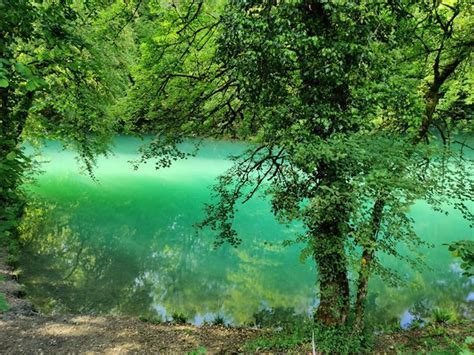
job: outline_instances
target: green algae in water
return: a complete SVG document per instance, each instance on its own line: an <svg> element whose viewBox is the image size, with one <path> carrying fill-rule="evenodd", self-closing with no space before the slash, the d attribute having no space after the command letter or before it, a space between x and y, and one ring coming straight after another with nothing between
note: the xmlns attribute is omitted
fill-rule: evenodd
<svg viewBox="0 0 474 355"><path fill-rule="evenodd" d="M78 173L78 163L73 154L51 143L43 151L43 158L49 160L32 191L41 202L23 235L24 247L21 263L24 270L23 282L32 301L44 312L107 313L137 316L147 314L169 319L173 313L183 314L196 325L221 317L234 324L252 323L256 312L268 309L292 309L299 314L309 314L317 303L315 266L312 261L300 262L299 253L301 246L283 247L281 241L293 238L301 230L296 226L281 226L271 214L268 200L256 198L240 208L235 221L236 228L244 242L239 248L224 246L216 250L213 246L215 234L208 230L197 230L192 226L203 218L203 204L210 201L210 188L217 176L231 166L228 156L244 149L244 144L225 142L207 142L197 156L174 164L172 168L156 171L153 164L147 164L135 172L129 162L138 158L137 151L140 141L119 136L116 140L115 155L99 160L96 175L98 182ZM474 282L461 275L458 263L442 244L457 240L474 238L467 222L453 210L448 217L432 211L422 203L414 206L412 212L417 231L424 240L434 244L435 248L423 250L428 268L422 271L414 271L401 261L385 257L385 263L399 272L407 280L402 286L392 287L376 277L371 281L369 300L369 318L379 323L389 323L402 317L402 322L414 314L427 315L432 308L450 309L460 317L472 318L474 304L470 298Z"/></svg>

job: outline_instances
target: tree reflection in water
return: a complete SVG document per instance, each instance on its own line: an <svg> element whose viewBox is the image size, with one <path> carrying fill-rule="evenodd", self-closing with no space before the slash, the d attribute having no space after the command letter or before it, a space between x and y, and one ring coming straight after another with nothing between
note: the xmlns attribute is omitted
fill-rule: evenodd
<svg viewBox="0 0 474 355"><path fill-rule="evenodd" d="M245 242L237 249L227 246L213 250L214 235L210 230L195 230L192 225L202 219L202 204L209 200L209 186L216 172L202 177L204 170L187 181L184 174L157 179L152 175L102 176L99 185L56 172L40 178L40 185L37 189L38 202L29 208L22 230L23 252L21 266L28 295L41 310L47 312L115 313L128 315L159 314L169 319L174 312L183 314L191 321L199 324L220 317L233 324L256 323L264 314L307 314L318 302L314 299L315 273L313 262L299 262L300 246L283 247L281 241L295 238L299 231L296 226L283 227L268 212L268 203L262 199L251 201L236 216L235 225ZM370 286L369 319L379 324L387 324L407 313L427 317L433 308L444 308L458 316L473 317L473 300L467 296L473 292L473 283L460 275L443 243L456 239L469 239L473 231L454 216L440 218L421 204L412 210L420 235L435 244L437 248L422 250L432 270L413 271L410 266L384 255L384 264L399 272L406 281L395 288L374 277Z"/></svg>

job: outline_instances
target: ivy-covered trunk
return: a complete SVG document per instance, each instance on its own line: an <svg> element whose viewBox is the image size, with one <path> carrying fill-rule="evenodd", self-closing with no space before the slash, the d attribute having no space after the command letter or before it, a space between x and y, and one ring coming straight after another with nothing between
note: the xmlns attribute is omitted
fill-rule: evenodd
<svg viewBox="0 0 474 355"><path fill-rule="evenodd" d="M347 272L347 263L344 246L345 244L345 238L338 233L337 226L331 226L326 224L321 227L326 227L326 233L316 236L315 241L315 251L314 256L318 268L320 297L320 302L315 315L315 320L319 325L334 327L345 325L349 317L350 309L350 299L349 282Z"/></svg>
<svg viewBox="0 0 474 355"><path fill-rule="evenodd" d="M372 227L367 244L363 246L359 275L354 313L353 333L359 333L362 329L364 324L366 303L368 292L368 285L371 273L371 269L374 257L375 257L375 244L377 241L377 236L382 222L385 203L384 199L380 198L376 200L373 208L371 222Z"/></svg>

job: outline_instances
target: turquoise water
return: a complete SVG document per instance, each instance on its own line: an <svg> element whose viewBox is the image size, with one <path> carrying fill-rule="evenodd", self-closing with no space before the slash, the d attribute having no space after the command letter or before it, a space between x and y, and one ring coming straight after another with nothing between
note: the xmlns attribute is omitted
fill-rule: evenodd
<svg viewBox="0 0 474 355"><path fill-rule="evenodd" d="M80 173L76 156L51 142L43 151L41 159L49 162L43 164L44 173L38 176L36 184L30 188L38 201L38 208L31 210L23 231L24 248L21 262L27 294L43 312L139 315L155 315L168 320L175 313L183 314L196 325L219 316L232 325L254 323L256 312L274 309L292 309L295 313L308 314L318 302L315 292L316 272L312 261L301 262L299 256L301 246L283 247L281 241L294 238L298 231L297 226L280 226L269 212L269 203L262 198L255 198L240 209L235 221L236 228L244 242L238 249L226 246L213 250L214 234L208 230L197 230L192 226L203 218L203 204L210 199L210 187L218 175L231 166L228 156L245 148L243 144L228 142L206 142L197 156L174 164L171 168L156 171L151 163L134 171L130 161L138 158L137 152L140 142L131 138L116 138L114 155L99 159L96 171L97 182ZM380 323L399 322L403 325L416 316L426 316L433 308L441 307L460 317L472 318L474 302L474 281L460 275L459 261L453 258L442 244L461 239L473 239L473 229L454 211L447 216L434 212L421 203L414 206L412 212L418 233L436 247L422 250L428 267L421 271L415 271L399 261L385 257L385 262L399 272L406 282L399 286L391 286L377 278L372 279L370 291L370 317Z"/></svg>

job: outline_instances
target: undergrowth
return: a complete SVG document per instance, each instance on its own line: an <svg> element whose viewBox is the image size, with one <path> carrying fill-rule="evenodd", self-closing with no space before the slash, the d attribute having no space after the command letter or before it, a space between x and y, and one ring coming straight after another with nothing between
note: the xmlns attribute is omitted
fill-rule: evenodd
<svg viewBox="0 0 474 355"><path fill-rule="evenodd" d="M0 312L4 312L9 310L9 306L7 302L5 294L1 293L0 294Z"/></svg>
<svg viewBox="0 0 474 355"><path fill-rule="evenodd" d="M286 351L305 352L312 351L313 338L315 351L325 353L358 353L370 351L372 344L372 337L367 333L357 336L352 335L352 327L336 328L323 328L316 325L309 319L305 320L289 324L284 328L269 332L254 340L247 342L244 347L244 351L253 351L257 352L268 351Z"/></svg>
<svg viewBox="0 0 474 355"><path fill-rule="evenodd" d="M269 329L259 337L246 343L242 350L250 352L283 352L310 353L314 350L319 353L331 354L374 353L386 352L409 353L421 353L430 352L457 354L474 354L474 322L460 321L454 317L450 310L437 308L433 310L431 315L421 323L415 321L413 326L405 330L401 329L399 321L380 329L380 327L368 326L362 334L354 337L351 326L343 328L320 328L309 318L297 317L290 321L286 313L282 318L280 313L271 311L264 317L258 315L257 319L264 320L264 324L255 324ZM277 321L278 327L272 326L271 321ZM278 322L283 318L284 322Z"/></svg>

